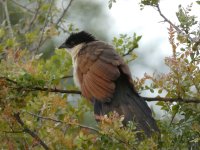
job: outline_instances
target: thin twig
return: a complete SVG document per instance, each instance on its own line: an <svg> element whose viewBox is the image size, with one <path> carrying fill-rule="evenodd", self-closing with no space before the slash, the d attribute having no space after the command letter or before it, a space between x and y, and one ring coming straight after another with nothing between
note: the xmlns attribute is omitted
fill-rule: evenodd
<svg viewBox="0 0 200 150"><path fill-rule="evenodd" d="M136 48L131 48L133 49L129 49L128 52L122 55L123 57L128 55L132 52L134 52L132 51Z"/></svg>
<svg viewBox="0 0 200 150"><path fill-rule="evenodd" d="M91 127L77 123L72 123L66 122L56 119L48 117L38 115L31 112L25 112L30 115L31 115L40 119L42 119L50 121L57 122L68 125L73 126L79 126L77 127L88 129L99 133L100 131L99 130L92 127Z"/></svg>
<svg viewBox="0 0 200 150"><path fill-rule="evenodd" d="M24 133L24 130L20 130L22 131L0 131L1 132L8 133L12 133L10 134L15 133Z"/></svg>
<svg viewBox="0 0 200 150"><path fill-rule="evenodd" d="M20 113L16 113L15 112L14 117L18 123L22 126L23 130L23 131L27 133L39 142L42 147L46 150L49 150L49 148L41 139L37 134L29 129L25 124L20 117Z"/></svg>
<svg viewBox="0 0 200 150"><path fill-rule="evenodd" d="M38 6L35 12L34 13L34 14L31 20L28 28L27 31L31 31L29 30L31 29L33 24L37 17L40 9L40 4L41 6L40 2L36 3L38 4Z"/></svg>
<svg viewBox="0 0 200 150"><path fill-rule="evenodd" d="M54 88L49 88L35 87L24 87L26 88L22 87L19 87L19 89L23 89L25 91L44 91L57 93L61 93L74 94L81 94L81 92L77 90L66 90Z"/></svg>
<svg viewBox="0 0 200 150"><path fill-rule="evenodd" d="M188 99L174 98L168 98L156 97L152 98L148 97L141 97L143 98L147 101L157 101L172 102L176 102L191 103L200 103L200 100L198 99Z"/></svg>
<svg viewBox="0 0 200 150"><path fill-rule="evenodd" d="M14 84L19 84L17 82L13 80L6 77L0 77L0 79L5 80Z"/></svg>
<svg viewBox="0 0 200 150"><path fill-rule="evenodd" d="M16 5L26 10L26 11L32 13L30 14L35 14L35 12L28 8L20 4L13 0L9 0L11 1Z"/></svg>
<svg viewBox="0 0 200 150"><path fill-rule="evenodd" d="M73 126L77 126L81 128L88 129L92 131L94 131L99 134L101 135L105 135L112 140L112 138L114 138L119 141L119 142L124 144L126 145L130 145L130 144L124 141L119 138L114 137L110 136L105 133L105 134L100 132L99 130L92 127L91 127L77 123L70 123L59 120L53 118L41 116L30 112L25 112L30 115L31 115L40 119L48 120L50 121L57 122L68 125Z"/></svg>
<svg viewBox="0 0 200 150"><path fill-rule="evenodd" d="M6 18L6 22L7 22L10 35L11 38L14 38L14 35L13 30L11 25L10 18L7 5L7 0L1 0L2 5L3 4L5 12Z"/></svg>
<svg viewBox="0 0 200 150"><path fill-rule="evenodd" d="M55 1L51 0L50 6L46 16L45 22L43 27L41 31L42 32L39 40L39 43L36 49L36 53L37 53L39 49L42 44L45 30L46 26L47 27L49 19L49 15L50 15L53 4L53 2ZM45 39L44 41L46 41Z"/></svg>
<svg viewBox="0 0 200 150"><path fill-rule="evenodd" d="M70 7L72 3L73 0L70 0L67 6L64 10L61 15L58 19L55 24L58 25L61 21Z"/></svg>
<svg viewBox="0 0 200 150"><path fill-rule="evenodd" d="M163 20L167 22L179 33L177 34L181 34L188 38L190 41L196 43L194 42L198 42L196 40L192 38L187 34L186 34L180 29L175 25L167 18L165 16L161 11L158 3L156 6L157 10L162 18L165 19Z"/></svg>
<svg viewBox="0 0 200 150"><path fill-rule="evenodd" d="M13 0L10 0L19 7L23 8L21 9L25 9L25 10L33 15L35 15L37 13L37 9L35 12L32 10L20 4ZM50 23L55 24L61 29L65 32L69 33L65 28L55 23L51 20ZM44 43L43 41L41 45Z"/></svg>
<svg viewBox="0 0 200 150"><path fill-rule="evenodd" d="M64 76L60 79L72 78L74 76L72 75L67 75L65 76Z"/></svg>

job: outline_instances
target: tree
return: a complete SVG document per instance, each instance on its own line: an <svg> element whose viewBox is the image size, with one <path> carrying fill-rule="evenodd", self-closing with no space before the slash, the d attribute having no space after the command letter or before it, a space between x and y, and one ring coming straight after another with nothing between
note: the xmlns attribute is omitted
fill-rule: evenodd
<svg viewBox="0 0 200 150"><path fill-rule="evenodd" d="M115 113L105 116L99 124L94 121L91 104L80 96L81 92L77 90L72 81L71 77L71 58L65 51L56 49L54 54L47 57L43 57L43 49L53 42L53 37L60 35L61 32L69 33L77 29L72 24L66 29L62 27L63 19L74 1L70 0L61 11L56 4L57 0L19 1L13 1L1 0L1 11L3 12L0 17L1 22L0 31L0 108L0 144L3 149L76 149L184 149L198 149L200 144L200 114L199 110L200 96L200 71L199 67L200 59L199 52L200 46L200 31L196 17L190 14L192 8L192 4L186 8L179 6L177 13L179 24L175 25L164 15L160 9L158 0L141 0L141 8L149 6L156 9L165 22L169 24L169 41L172 47L173 55L165 59L166 65L170 68L170 72L166 74L155 74L151 75L145 74L143 78L135 80L135 84L138 90L149 90L159 94L163 92L167 93L164 97L146 98L146 100L153 101L158 101L157 105L161 106L161 109L165 110L168 117L162 120L156 120L162 133L160 138L156 135L151 138L144 137L143 141L138 140L136 134L141 131L135 131L135 123L131 122L124 128L122 124L123 117ZM120 37L114 37L113 43L120 54L124 57L127 62L133 61L136 57L134 49L138 47L138 43L142 36L139 36L134 33L130 38L128 35L120 35ZM151 80L151 85L145 85L145 80ZM112 7L112 1L109 1L109 6ZM200 5L197 0L195 4ZM51 46L53 50L55 46Z"/></svg>

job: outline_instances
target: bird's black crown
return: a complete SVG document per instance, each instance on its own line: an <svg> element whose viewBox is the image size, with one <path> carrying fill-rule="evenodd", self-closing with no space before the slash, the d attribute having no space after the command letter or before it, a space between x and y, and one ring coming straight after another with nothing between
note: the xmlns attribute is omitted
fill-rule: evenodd
<svg viewBox="0 0 200 150"><path fill-rule="evenodd" d="M82 32L73 33L66 39L65 43L64 43L58 48L71 48L81 43L88 43L96 40L95 37L88 33L84 31L80 31Z"/></svg>

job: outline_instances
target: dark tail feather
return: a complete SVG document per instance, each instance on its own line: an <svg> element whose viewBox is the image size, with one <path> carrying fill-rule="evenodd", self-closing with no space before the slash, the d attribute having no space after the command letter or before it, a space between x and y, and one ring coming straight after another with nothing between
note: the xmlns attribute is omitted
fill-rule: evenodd
<svg viewBox="0 0 200 150"><path fill-rule="evenodd" d="M107 113L115 111L119 114L125 116L123 123L125 124L129 121L133 120L136 122L138 130L143 130L144 132L147 136L151 136L152 133L156 131L158 132L159 130L154 119L153 119L151 110L150 109L144 99L139 96L134 90L131 86L126 77L120 77L116 82L116 91L111 101L112 102L108 102L102 103L99 101L95 100L94 109L94 113L99 116L102 115L109 114Z"/></svg>

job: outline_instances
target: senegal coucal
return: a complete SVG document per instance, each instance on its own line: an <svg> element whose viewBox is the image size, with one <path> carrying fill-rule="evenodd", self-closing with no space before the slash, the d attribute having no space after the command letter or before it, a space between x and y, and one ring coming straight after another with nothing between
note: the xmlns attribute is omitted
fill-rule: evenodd
<svg viewBox="0 0 200 150"><path fill-rule="evenodd" d="M75 83L80 89L84 97L91 101L94 105L94 111L95 115L100 116L107 114L114 111L120 115L124 115L123 123L125 124L129 121L133 120L136 122L138 130L143 130L146 135L150 136L153 131L159 131L155 121L152 116L152 112L143 98L141 98L137 92L134 87L133 82L130 71L128 66L118 54L112 46L102 41L96 40L94 36L84 31L76 33L72 33L67 39L59 48L66 48L69 53L71 54L73 63L74 70L73 74Z"/></svg>

